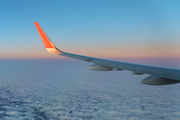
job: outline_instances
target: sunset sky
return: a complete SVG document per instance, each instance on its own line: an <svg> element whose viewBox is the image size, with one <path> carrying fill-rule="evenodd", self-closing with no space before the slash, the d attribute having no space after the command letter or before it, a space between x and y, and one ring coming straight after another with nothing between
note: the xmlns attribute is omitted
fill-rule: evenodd
<svg viewBox="0 0 180 120"><path fill-rule="evenodd" d="M0 0L0 59L14 59L55 58L64 58L49 53L45 50L43 45L33 23L34 21L38 22L54 43L60 50L72 53L96 57L109 58L160 58L165 57L176 58L180 58L180 1L176 0L54 0L50 1L38 0Z"/></svg>

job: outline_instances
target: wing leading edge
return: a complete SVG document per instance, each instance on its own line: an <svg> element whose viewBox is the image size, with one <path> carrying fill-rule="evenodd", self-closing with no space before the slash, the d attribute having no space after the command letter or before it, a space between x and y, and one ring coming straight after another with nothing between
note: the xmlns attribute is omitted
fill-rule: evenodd
<svg viewBox="0 0 180 120"><path fill-rule="evenodd" d="M109 71L116 70L120 71L125 70L132 71L134 75L148 74L151 75L141 81L142 84L155 85L164 85L178 83L180 82L180 70L178 69L167 68L152 66L138 64L115 61L97 58L80 55L64 52L58 49L52 42L40 26L37 22L34 22L34 24L44 45L45 49L50 53L59 55L76 59L88 62L94 63L93 65L88 67L88 69L92 70L103 71Z"/></svg>

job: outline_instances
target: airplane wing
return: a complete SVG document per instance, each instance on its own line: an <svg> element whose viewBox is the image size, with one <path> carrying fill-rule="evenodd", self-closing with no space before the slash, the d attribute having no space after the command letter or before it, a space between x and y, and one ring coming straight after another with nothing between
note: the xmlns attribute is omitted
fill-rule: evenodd
<svg viewBox="0 0 180 120"><path fill-rule="evenodd" d="M164 85L178 83L180 82L180 70L178 69L168 68L152 66L137 64L123 62L110 60L103 59L91 57L80 55L70 53L59 50L52 42L37 22L34 22L34 24L44 45L44 46L48 52L59 55L76 59L88 62L95 63L87 68L91 70L104 71L110 71L115 70L120 71L125 70L132 71L134 75L139 75L146 74L150 75L141 81L142 84L155 85Z"/></svg>

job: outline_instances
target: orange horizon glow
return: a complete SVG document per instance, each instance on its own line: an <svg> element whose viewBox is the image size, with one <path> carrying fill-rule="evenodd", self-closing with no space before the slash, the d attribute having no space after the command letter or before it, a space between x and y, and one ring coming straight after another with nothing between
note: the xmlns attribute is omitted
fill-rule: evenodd
<svg viewBox="0 0 180 120"><path fill-rule="evenodd" d="M74 51L74 54L77 54L91 57L102 58L107 58L111 59L116 58L179 58L180 56L178 53L172 53L174 52L167 54L162 54L157 52L157 53L152 52L148 52L148 53L143 51L141 52L134 51L134 52L129 51L127 52L118 52L120 53L116 52L116 53L112 51L105 51L105 53L103 52L94 53L89 51L79 52ZM46 52L44 53L38 52L40 53L35 52L37 53L32 53L24 54L26 53L21 53L17 55L11 55L9 54L1 56L0 59L72 59L70 58L65 57L58 55L54 55L50 53ZM70 53L72 53L71 51Z"/></svg>
<svg viewBox="0 0 180 120"><path fill-rule="evenodd" d="M91 46L78 46L74 47L68 46L66 48L62 48L63 51L71 53L76 54L93 57L100 58L106 58L110 59L117 58L180 58L180 53L179 55L180 48L177 44L177 46L153 46L148 45L150 46L132 47L111 47L113 46L107 47L102 47L100 48L96 47L92 48ZM55 55L48 52L43 46L34 45L24 50L18 49L19 50L9 51L5 50L1 51L1 54L0 59L69 59L67 58L59 55Z"/></svg>

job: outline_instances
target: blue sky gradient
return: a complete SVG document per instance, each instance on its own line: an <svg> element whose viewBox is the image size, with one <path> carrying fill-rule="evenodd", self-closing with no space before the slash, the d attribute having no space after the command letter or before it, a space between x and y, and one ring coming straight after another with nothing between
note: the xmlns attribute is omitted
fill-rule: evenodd
<svg viewBox="0 0 180 120"><path fill-rule="evenodd" d="M27 1L19 0L14 1L8 0L0 0L0 18L1 23L0 28L0 59L18 58L60 58L58 56L47 53L43 46L33 23L34 21L38 22L58 48L68 52L97 57L112 58L132 58L175 57L180 57L180 6L180 1L174 0L124 0L57 0L50 1L38 0L25 0Z"/></svg>

